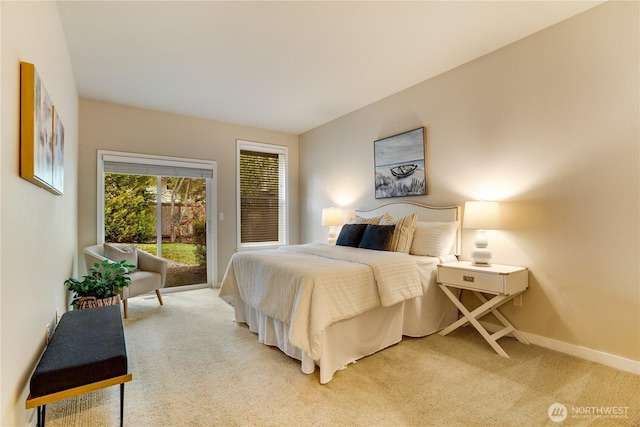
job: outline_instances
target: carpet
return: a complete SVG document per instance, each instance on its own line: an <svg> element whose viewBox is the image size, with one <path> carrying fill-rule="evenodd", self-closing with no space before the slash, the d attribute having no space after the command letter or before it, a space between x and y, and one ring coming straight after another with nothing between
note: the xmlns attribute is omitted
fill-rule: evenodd
<svg viewBox="0 0 640 427"><path fill-rule="evenodd" d="M125 325L133 381L125 385L124 425L129 426L551 426L640 426L640 377L505 337L499 341L511 358L499 357L473 328L461 328L444 337L437 334L422 338L409 338L396 345L361 360L336 373L332 382L320 385L318 374L306 375L301 372L299 363L273 348L262 345L245 326L234 323L232 309L217 296L218 290L210 288L163 294L164 306L159 306L155 297L129 299L129 315ZM119 389L115 386L47 405L47 426L114 426L119 424ZM565 409L563 422L551 421L549 411L560 417Z"/></svg>

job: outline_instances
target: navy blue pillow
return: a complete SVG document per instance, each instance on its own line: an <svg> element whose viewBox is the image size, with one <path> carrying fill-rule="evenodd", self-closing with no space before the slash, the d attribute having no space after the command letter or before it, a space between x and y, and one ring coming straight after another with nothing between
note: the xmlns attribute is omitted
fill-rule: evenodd
<svg viewBox="0 0 640 427"><path fill-rule="evenodd" d="M395 225L373 225L369 224L366 228L363 236L358 247L360 248L377 250L388 251L393 235L395 229Z"/></svg>
<svg viewBox="0 0 640 427"><path fill-rule="evenodd" d="M345 224L342 228L338 237L336 241L336 245L355 247L358 247L365 231L367 224Z"/></svg>

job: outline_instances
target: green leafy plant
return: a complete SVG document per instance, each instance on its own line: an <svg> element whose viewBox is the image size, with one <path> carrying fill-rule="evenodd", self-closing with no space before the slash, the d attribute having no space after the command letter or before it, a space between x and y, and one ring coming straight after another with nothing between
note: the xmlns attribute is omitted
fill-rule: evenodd
<svg viewBox="0 0 640 427"><path fill-rule="evenodd" d="M136 267L124 260L117 262L113 262L105 259L102 263L95 263L90 270L89 274L84 276L81 280L70 278L65 281L65 286L75 295L72 304L75 306L80 298L93 296L97 299L101 299L115 296L125 287L132 283L128 273L129 269Z"/></svg>
<svg viewBox="0 0 640 427"><path fill-rule="evenodd" d="M203 220L193 220L193 230L195 246L194 249L194 254L197 261L199 265L206 265L207 252L206 243L206 222Z"/></svg>

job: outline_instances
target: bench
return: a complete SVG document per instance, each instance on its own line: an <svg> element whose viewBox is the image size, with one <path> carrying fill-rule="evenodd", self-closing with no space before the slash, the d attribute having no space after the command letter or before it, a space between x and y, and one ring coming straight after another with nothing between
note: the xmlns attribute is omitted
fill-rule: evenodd
<svg viewBox="0 0 640 427"><path fill-rule="evenodd" d="M30 394L26 401L26 409L37 408L37 426L43 427L45 423L46 404L96 390L120 384L120 427L123 422L124 383L132 380L132 375L128 370L128 357L121 311L119 305L114 305L80 310L75 310L64 313L30 380Z"/></svg>

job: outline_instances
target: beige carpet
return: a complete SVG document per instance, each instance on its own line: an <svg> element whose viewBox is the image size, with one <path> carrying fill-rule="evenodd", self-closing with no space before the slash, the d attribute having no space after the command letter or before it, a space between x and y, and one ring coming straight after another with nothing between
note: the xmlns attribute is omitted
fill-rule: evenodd
<svg viewBox="0 0 640 427"><path fill-rule="evenodd" d="M258 343L255 335L232 321L232 309L218 298L216 290L202 289L167 294L163 297L165 305L160 307L155 298L137 298L129 301L130 317L125 323L133 381L125 386L125 426L520 426L640 426L640 377L537 347L524 345L511 338L502 338L501 343L511 358L499 357L473 329L463 328L445 337L435 335L420 339L407 339L399 344L360 361L337 373L329 384L320 385L317 374L305 375L300 371L298 362L287 357L277 350ZM117 386L47 405L47 426L117 426L119 421L119 390ZM569 414L563 423L552 422L548 416L548 408L555 403L563 403ZM618 412L617 416L593 414L594 410Z"/></svg>

